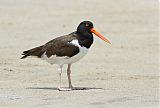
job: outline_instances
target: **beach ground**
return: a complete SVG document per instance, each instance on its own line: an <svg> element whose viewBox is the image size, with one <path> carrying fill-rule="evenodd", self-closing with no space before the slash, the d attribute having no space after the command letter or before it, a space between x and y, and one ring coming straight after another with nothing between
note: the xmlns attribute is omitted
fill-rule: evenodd
<svg viewBox="0 0 160 108"><path fill-rule="evenodd" d="M63 0L13 0L0 0L0 108L158 108L159 104L159 75L158 68L159 64L158 59L159 56L158 51L158 0L76 0L78 1L72 0L67 1ZM22 51L41 45L54 38L75 31L78 24L84 20L89 20L93 22L96 29L110 40L112 44L110 45L105 43L95 36L94 43L89 52L84 58L72 66L72 74L71 72L73 86L80 88L85 88L85 90L59 91L57 89L59 79L58 78L57 65L51 65L39 59L34 58L30 58L22 60L20 59ZM65 65L62 76L63 86L68 86Z"/></svg>

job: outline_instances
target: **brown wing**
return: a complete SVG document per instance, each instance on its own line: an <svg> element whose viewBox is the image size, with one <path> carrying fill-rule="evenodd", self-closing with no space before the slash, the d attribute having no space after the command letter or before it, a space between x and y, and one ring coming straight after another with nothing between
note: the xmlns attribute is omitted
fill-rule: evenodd
<svg viewBox="0 0 160 108"><path fill-rule="evenodd" d="M62 41L58 41L60 42L57 42L52 46L46 50L46 54L48 58L49 57L53 55L60 56L58 57L65 56L71 57L75 55L79 52L79 48L78 47L67 42Z"/></svg>
<svg viewBox="0 0 160 108"><path fill-rule="evenodd" d="M68 35L59 37L52 40L46 43L46 44L39 47L34 48L26 51L24 51L22 55L24 55L21 59L25 58L29 56L34 56L41 57L44 52L46 52L46 55L49 57L53 55L60 56L66 56L71 57L78 53L79 52L79 48L76 46L69 43L70 42L73 40L78 38L75 32L72 33Z"/></svg>
<svg viewBox="0 0 160 108"><path fill-rule="evenodd" d="M41 55L45 52L41 49L43 49L43 45L26 51L23 51L22 55L24 55L20 58L23 59L29 56L34 56L41 57Z"/></svg>
<svg viewBox="0 0 160 108"><path fill-rule="evenodd" d="M74 32L68 35L59 37L50 41L47 43L46 43L44 47L46 47L46 55L49 57L53 55L60 56L66 56L71 57L78 53L79 52L79 48L76 46L68 42L72 42L70 41L77 39L77 36Z"/></svg>

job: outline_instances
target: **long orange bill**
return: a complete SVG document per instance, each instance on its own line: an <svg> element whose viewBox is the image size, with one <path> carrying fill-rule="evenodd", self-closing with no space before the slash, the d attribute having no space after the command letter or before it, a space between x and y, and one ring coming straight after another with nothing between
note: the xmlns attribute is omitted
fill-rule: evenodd
<svg viewBox="0 0 160 108"><path fill-rule="evenodd" d="M111 44L109 40L103 36L93 28L90 30L90 31L100 38L106 42Z"/></svg>

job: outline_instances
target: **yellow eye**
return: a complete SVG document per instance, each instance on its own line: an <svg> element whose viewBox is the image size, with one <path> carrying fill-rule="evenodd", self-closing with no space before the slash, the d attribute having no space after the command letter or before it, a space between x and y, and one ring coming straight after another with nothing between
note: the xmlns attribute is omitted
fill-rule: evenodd
<svg viewBox="0 0 160 108"><path fill-rule="evenodd" d="M87 22L85 26L88 27L89 25Z"/></svg>

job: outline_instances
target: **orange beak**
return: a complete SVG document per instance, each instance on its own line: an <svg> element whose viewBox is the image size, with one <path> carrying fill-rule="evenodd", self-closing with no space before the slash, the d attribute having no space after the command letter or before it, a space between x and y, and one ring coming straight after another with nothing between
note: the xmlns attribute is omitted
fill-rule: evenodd
<svg viewBox="0 0 160 108"><path fill-rule="evenodd" d="M93 28L90 30L90 31L103 40L108 43L111 44L109 40L103 36Z"/></svg>

